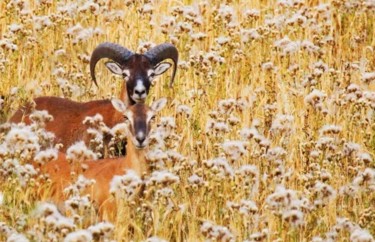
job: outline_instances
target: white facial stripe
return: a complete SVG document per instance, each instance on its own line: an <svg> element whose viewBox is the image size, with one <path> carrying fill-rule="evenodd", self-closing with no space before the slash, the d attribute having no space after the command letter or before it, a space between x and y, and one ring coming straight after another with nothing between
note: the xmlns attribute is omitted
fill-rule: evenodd
<svg viewBox="0 0 375 242"><path fill-rule="evenodd" d="M124 69L122 72L124 76L130 76L130 71L128 69Z"/></svg>
<svg viewBox="0 0 375 242"><path fill-rule="evenodd" d="M149 69L147 72L147 74L150 78L151 75L155 73L155 72L153 69Z"/></svg>
<svg viewBox="0 0 375 242"><path fill-rule="evenodd" d="M147 119L147 123L149 123L151 119L155 114L154 112L150 110L151 111L147 111L146 117L147 117L146 121Z"/></svg>
<svg viewBox="0 0 375 242"><path fill-rule="evenodd" d="M137 148L141 149L147 146L149 142L148 138L147 137L147 126L146 128L146 132L145 130L141 130L136 133L133 133L133 135L130 131L130 126L129 128L128 135L129 133L128 139L129 137L131 141L136 147ZM126 114L129 119L130 119L133 131L135 131L134 128L134 114L130 111L129 110ZM154 112L152 111L147 111L146 116L147 123L149 121L154 114Z"/></svg>
<svg viewBox="0 0 375 242"><path fill-rule="evenodd" d="M146 88L144 86L142 80L137 80L135 88L135 90L142 91Z"/></svg>
<svg viewBox="0 0 375 242"><path fill-rule="evenodd" d="M145 135L143 131L139 131L136 135L138 139L141 139L145 137Z"/></svg>
<svg viewBox="0 0 375 242"><path fill-rule="evenodd" d="M146 93L146 89L142 81L141 80L137 80L136 85L134 89L133 97L136 99L142 99L146 98L147 94Z"/></svg>
<svg viewBox="0 0 375 242"><path fill-rule="evenodd" d="M125 81L128 81L129 80L130 72L129 70L125 69L122 71L122 75Z"/></svg>
<svg viewBox="0 0 375 242"><path fill-rule="evenodd" d="M125 113L125 114L129 121L131 126L133 127L134 125L133 113L129 111Z"/></svg>

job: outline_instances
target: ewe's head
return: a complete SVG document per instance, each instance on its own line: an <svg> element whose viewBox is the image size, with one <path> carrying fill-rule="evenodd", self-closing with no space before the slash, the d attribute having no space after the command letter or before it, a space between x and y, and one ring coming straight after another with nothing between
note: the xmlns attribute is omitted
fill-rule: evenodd
<svg viewBox="0 0 375 242"><path fill-rule="evenodd" d="M140 103L144 102L155 77L162 74L170 68L171 64L167 62L161 62L167 59L171 59L174 63L174 68L169 86L172 86L176 72L178 59L178 52L175 46L167 43L161 44L151 49L143 54L136 54L117 44L105 42L97 46L91 57L90 64L90 70L92 79L96 85L95 70L96 63L103 58L108 58L114 61L106 62L106 65L109 70L115 74L121 75L126 83L126 88L129 99L129 104Z"/></svg>
<svg viewBox="0 0 375 242"><path fill-rule="evenodd" d="M152 124L155 118L156 113L160 111L165 105L167 101L166 98L161 98L161 99L154 101L150 107L143 103L138 103L134 105L126 106L121 100L117 99L112 99L112 104L117 111L123 113L125 121L127 125L127 136L138 150L146 147L149 142L149 136Z"/></svg>

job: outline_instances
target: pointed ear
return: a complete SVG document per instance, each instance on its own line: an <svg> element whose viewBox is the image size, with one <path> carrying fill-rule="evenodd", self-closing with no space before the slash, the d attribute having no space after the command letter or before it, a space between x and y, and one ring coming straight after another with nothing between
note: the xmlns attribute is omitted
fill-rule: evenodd
<svg viewBox="0 0 375 242"><path fill-rule="evenodd" d="M163 109L167 102L167 99L166 98L162 98L158 100L157 100L152 103L151 108L153 111L158 112L162 109Z"/></svg>
<svg viewBox="0 0 375 242"><path fill-rule="evenodd" d="M111 100L111 102L114 108L118 111L122 113L124 113L127 109L126 105L120 100L115 98Z"/></svg>
<svg viewBox="0 0 375 242"><path fill-rule="evenodd" d="M170 68L173 65L167 62L162 62L155 66L154 70L155 72L154 71L155 76L161 75L162 74Z"/></svg>
<svg viewBox="0 0 375 242"><path fill-rule="evenodd" d="M113 73L117 75L122 75L123 73L123 71L121 67L118 63L110 61L109 61L105 63L106 67Z"/></svg>

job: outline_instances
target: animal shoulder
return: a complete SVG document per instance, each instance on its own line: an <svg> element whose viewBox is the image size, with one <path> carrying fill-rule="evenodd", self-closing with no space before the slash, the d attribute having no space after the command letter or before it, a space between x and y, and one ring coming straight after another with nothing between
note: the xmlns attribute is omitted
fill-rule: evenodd
<svg viewBox="0 0 375 242"><path fill-rule="evenodd" d="M124 158L110 158L112 159L108 159L97 161L86 161L84 164L88 166L86 171L83 173L90 176L91 177L99 177L108 173L115 174L119 174L124 173L125 175L125 169L121 170L120 171L121 159L126 159Z"/></svg>

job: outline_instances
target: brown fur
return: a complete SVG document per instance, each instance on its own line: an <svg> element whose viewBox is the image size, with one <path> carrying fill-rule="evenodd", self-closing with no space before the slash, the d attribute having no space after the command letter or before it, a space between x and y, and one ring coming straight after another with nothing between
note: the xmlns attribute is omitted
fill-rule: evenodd
<svg viewBox="0 0 375 242"><path fill-rule="evenodd" d="M83 171L81 164L70 164L63 153L59 153L58 159L50 162L40 167L42 172L49 174L52 181L52 198L57 204L61 204L66 199L62 191L75 180L71 177L72 171L76 174L81 174L85 177L91 179L95 179L96 183L90 188L85 191L86 194L90 194L92 198L98 206L100 215L103 215L103 210L108 214L113 214L116 208L114 199L109 195L110 185L111 181L115 175L124 175L127 170L132 169L140 176L149 171L146 161L145 155L147 144L141 149L137 149L134 143L136 138L136 133L142 130L142 127L145 126L146 132L144 137L148 137L150 130L151 120L147 120L147 113L151 111L156 112L161 109L157 102L155 107L149 107L143 104L136 104L126 108L126 113L132 113L128 116L133 119L128 121L128 136L133 136L133 141L128 142L127 147L127 155L123 158L104 159L93 161L84 161L82 165L86 167ZM136 131L133 134L130 130Z"/></svg>
<svg viewBox="0 0 375 242"><path fill-rule="evenodd" d="M109 193L110 183L114 176L126 174L126 170L133 169L139 176L149 171L148 170L145 158L145 149L137 150L131 142L129 142L127 148L127 153L126 157L88 161L84 161L83 165L87 165L87 169L83 171L79 165L72 165L67 160L65 154L59 153L58 160L52 161L41 167L41 172L49 174L52 184L51 190L52 194L52 200L58 204L62 204L66 198L63 192L64 188L73 183L75 179L70 175L73 171L77 174L82 174L85 178L97 180L94 184L83 193L90 194L92 199L94 200L99 209L99 213L102 217L105 212L110 218L114 214L116 207L116 203Z"/></svg>
<svg viewBox="0 0 375 242"><path fill-rule="evenodd" d="M103 122L110 128L123 121L123 115L113 107L110 100L99 100L81 103L58 97L40 97L34 99L36 110L47 110L49 114L53 116L54 120L46 124L46 130L55 133L55 143L63 143L63 148L59 149L63 152L66 152L67 148L79 140L84 140L88 146L88 140L86 136L87 126L82 123L87 116L93 116L96 114L101 114L103 118ZM28 103L24 108L20 108L9 120L9 122L18 123L23 121L27 124L31 123L29 116L32 111L32 104Z"/></svg>

